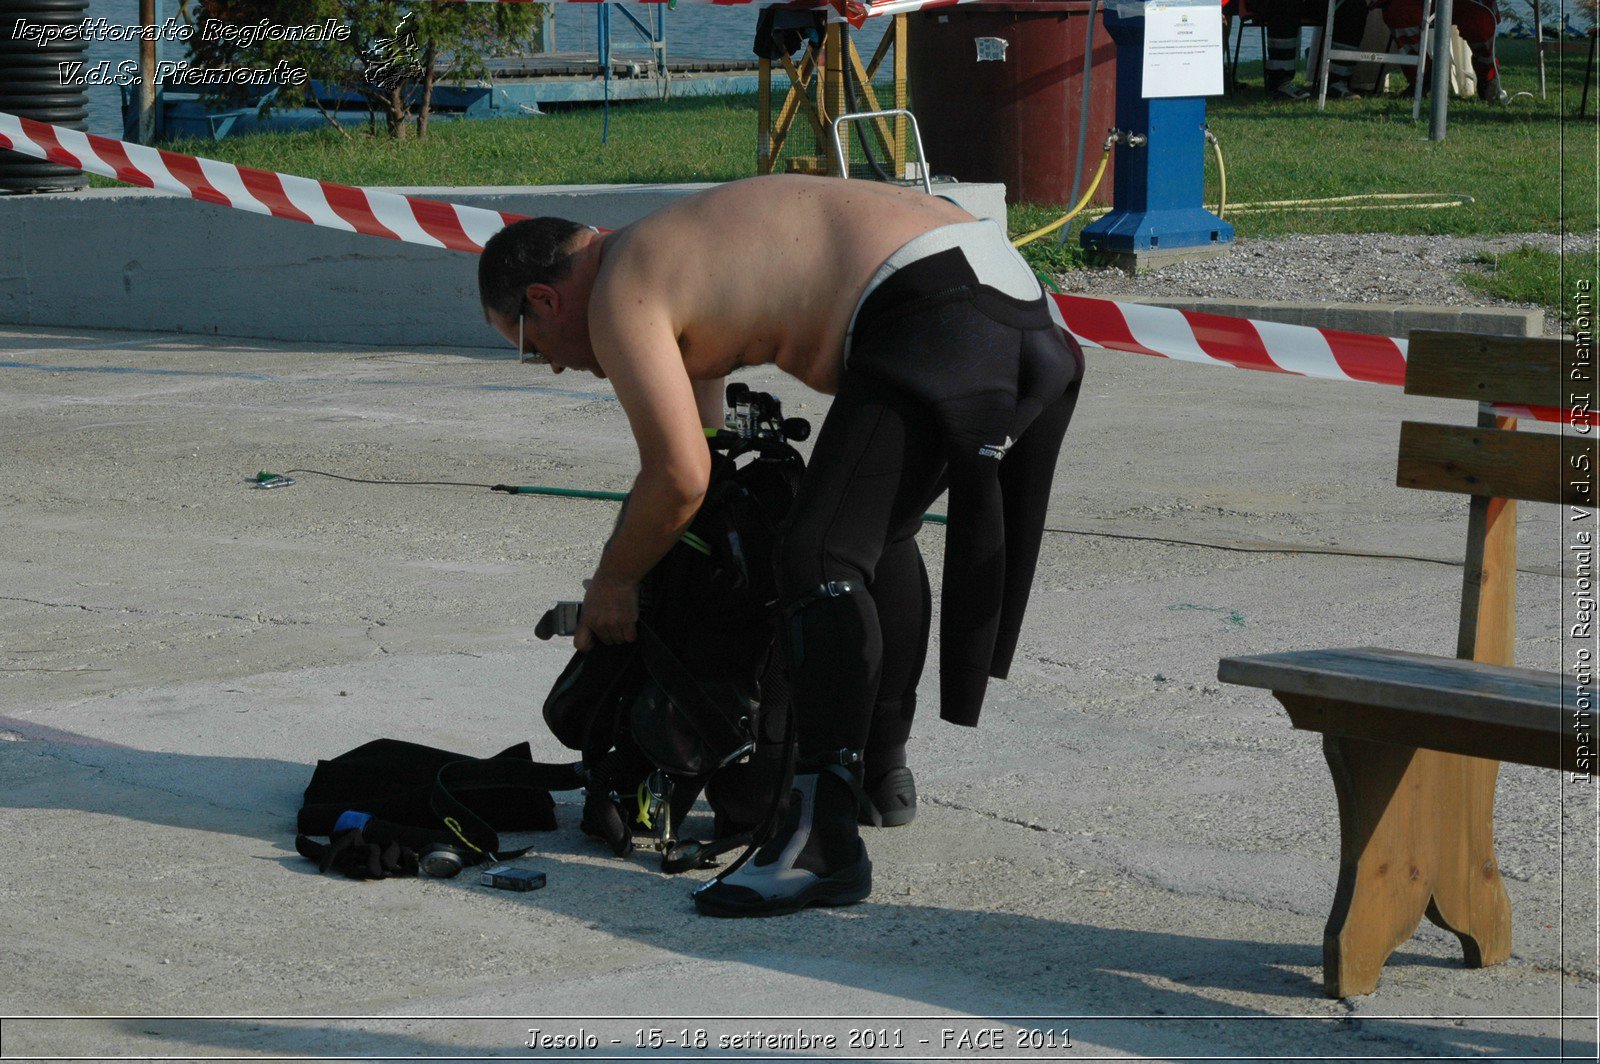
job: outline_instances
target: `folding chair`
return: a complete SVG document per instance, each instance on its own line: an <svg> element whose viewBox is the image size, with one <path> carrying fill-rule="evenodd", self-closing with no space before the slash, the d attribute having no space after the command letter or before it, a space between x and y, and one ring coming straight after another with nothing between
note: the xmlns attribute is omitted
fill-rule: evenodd
<svg viewBox="0 0 1600 1064"><path fill-rule="evenodd" d="M1420 119L1423 90L1423 77L1428 49L1432 46L1435 10L1433 0L1424 0L1423 17L1417 53L1413 55L1399 52L1370 52L1362 50L1331 47L1335 12L1337 0L1328 0L1320 47L1317 82L1317 105L1319 110L1325 109L1330 63L1335 59L1351 62L1375 62L1385 66L1416 66L1414 85L1413 122ZM1444 57L1435 59L1449 63L1448 50ZM1379 80L1381 85L1383 75L1380 69Z"/></svg>

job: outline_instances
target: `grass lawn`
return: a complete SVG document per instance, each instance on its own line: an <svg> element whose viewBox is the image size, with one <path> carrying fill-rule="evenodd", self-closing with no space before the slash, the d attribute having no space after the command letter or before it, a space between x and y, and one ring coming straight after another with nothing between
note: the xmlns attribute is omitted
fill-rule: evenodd
<svg viewBox="0 0 1600 1064"><path fill-rule="evenodd" d="M1548 100L1521 94L1508 106L1452 99L1446 141L1428 142L1426 100L1422 122L1411 122L1409 96L1330 102L1323 113L1310 102L1268 102L1261 93L1259 64L1241 66L1239 93L1209 100L1208 120L1225 153L1229 204L1310 199L1363 193L1438 193L1472 197L1470 205L1448 209L1404 210L1384 207L1239 214L1231 218L1242 237L1331 232L1437 233L1462 235L1565 231L1593 234L1596 198L1596 111L1600 101L1591 100L1589 119L1575 118L1583 77L1583 52L1550 54ZM612 109L607 142L601 143L602 112L597 108L566 109L538 117L477 122L436 122L425 141L394 141L355 129L347 139L331 129L175 144L177 150L322 179L362 185L486 185L722 181L754 174L756 117L753 95L620 105ZM1538 301L1557 304L1554 256L1524 255L1477 278L1488 293L1518 300L1545 291ZM1537 91L1531 42L1501 41L1502 84L1513 94ZM1074 240L1065 248L1049 237L1028 250L1037 265L1063 271L1077 265ZM1012 232L1024 233L1060 215L1056 206L1020 205L1009 212ZM1214 206L1217 195L1216 161L1207 154L1206 200ZM1566 266L1594 272L1593 258L1574 263Z"/></svg>
<svg viewBox="0 0 1600 1064"><path fill-rule="evenodd" d="M611 109L608 140L602 144L603 113L598 107L565 108L537 116L480 121L432 121L427 138L398 140L368 134L365 127L352 128L348 139L330 128L301 132L248 135L217 141L180 141L166 147L240 164L355 185L522 185L728 181L755 173L756 105L753 96L707 97L616 105Z"/></svg>
<svg viewBox="0 0 1600 1064"><path fill-rule="evenodd" d="M1503 87L1517 96L1509 106L1452 98L1445 141L1427 141L1428 100L1424 98L1422 120L1412 123L1410 96L1331 102L1320 114L1313 103L1276 103L1263 99L1258 73L1252 70L1238 96L1211 100L1208 121L1221 143L1228 167L1229 202L1315 198L1377 192L1464 195L1474 199L1467 207L1439 210L1307 211L1241 215L1234 221L1242 234L1260 236L1310 232L1371 232L1473 234L1553 232L1592 225L1596 190L1594 100L1588 121L1574 117L1583 80L1583 53L1548 58L1549 99L1539 101L1531 42L1502 41L1499 48ZM1207 158L1208 201L1216 199L1214 162Z"/></svg>

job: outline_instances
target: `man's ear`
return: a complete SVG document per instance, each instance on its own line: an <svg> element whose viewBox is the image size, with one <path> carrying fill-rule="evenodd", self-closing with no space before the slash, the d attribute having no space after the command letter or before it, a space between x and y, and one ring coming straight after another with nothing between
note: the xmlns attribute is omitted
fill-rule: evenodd
<svg viewBox="0 0 1600 1064"><path fill-rule="evenodd" d="M560 312L562 305L562 295L551 285L540 283L532 283L525 288L525 295L528 305L534 316L542 320L548 320L554 317Z"/></svg>

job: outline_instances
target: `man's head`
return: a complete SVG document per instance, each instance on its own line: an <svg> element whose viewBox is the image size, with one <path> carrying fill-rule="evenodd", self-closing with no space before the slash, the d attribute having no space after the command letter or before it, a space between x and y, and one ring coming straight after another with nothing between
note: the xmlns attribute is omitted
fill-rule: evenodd
<svg viewBox="0 0 1600 1064"><path fill-rule="evenodd" d="M513 344L521 340L524 353L550 361L553 368L595 368L585 363L592 358L587 335L587 284L573 275L582 249L599 234L593 228L552 216L518 220L492 236L485 246L478 267L480 300L487 321Z"/></svg>

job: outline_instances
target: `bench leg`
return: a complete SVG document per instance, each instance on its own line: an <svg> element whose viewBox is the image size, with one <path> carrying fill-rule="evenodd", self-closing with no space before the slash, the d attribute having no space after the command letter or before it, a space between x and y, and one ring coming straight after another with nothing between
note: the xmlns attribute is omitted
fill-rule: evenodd
<svg viewBox="0 0 1600 1064"><path fill-rule="evenodd" d="M1324 748L1337 793L1341 831L1340 876L1324 939L1325 991L1339 998L1375 991L1383 964L1392 951L1411 937L1423 916L1458 935L1469 967L1499 963L1510 954L1510 908L1493 854L1493 805L1498 762L1391 744L1324 735Z"/></svg>
<svg viewBox="0 0 1600 1064"><path fill-rule="evenodd" d="M1426 914L1434 924L1457 935L1462 945L1466 966L1475 968L1500 963L1509 957L1511 949L1510 905L1494 854L1494 807L1499 761L1431 751L1418 751L1428 755L1439 782L1438 791L1455 805L1460 814L1440 818L1435 860L1433 897Z"/></svg>

